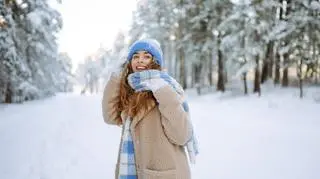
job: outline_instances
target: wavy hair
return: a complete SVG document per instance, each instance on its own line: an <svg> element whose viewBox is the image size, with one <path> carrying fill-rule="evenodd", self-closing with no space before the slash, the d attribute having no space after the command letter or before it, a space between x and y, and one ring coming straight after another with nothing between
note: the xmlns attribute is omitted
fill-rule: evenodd
<svg viewBox="0 0 320 179"><path fill-rule="evenodd" d="M128 83L128 82L127 78L129 74L133 73L133 70L130 62L126 62L124 66L123 70L121 74L120 85L120 98L117 110L118 110L119 115L122 111L124 111L131 117L133 117L137 115L140 110L145 110L147 109L149 104L150 104L150 100L155 100L152 91L135 92ZM153 60L151 64L148 67L148 69L155 69L162 70L160 65L155 62L155 60ZM121 123L121 120L117 122Z"/></svg>

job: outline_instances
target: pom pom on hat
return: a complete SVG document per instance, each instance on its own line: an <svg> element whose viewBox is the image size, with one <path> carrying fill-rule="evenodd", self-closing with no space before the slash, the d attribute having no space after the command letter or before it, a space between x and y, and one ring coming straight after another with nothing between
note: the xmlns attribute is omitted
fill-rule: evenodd
<svg viewBox="0 0 320 179"><path fill-rule="evenodd" d="M155 59L156 62L162 67L164 66L163 55L163 53L160 44L157 40L153 39L143 39L135 42L130 46L127 58L128 61L131 61L133 54L138 51L146 51L152 55Z"/></svg>

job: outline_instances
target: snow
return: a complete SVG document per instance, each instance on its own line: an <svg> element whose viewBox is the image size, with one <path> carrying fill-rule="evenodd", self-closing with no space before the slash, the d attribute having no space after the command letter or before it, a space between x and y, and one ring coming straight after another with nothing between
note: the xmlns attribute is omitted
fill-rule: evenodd
<svg viewBox="0 0 320 179"><path fill-rule="evenodd" d="M241 75L242 75L246 72L248 72L254 68L256 67L256 63L252 61L248 61L250 62L247 62L239 68L236 72L234 76L232 76L232 79L239 79Z"/></svg>
<svg viewBox="0 0 320 179"><path fill-rule="evenodd" d="M27 16L28 20L31 22L32 26L33 27L37 28L41 28L42 22L41 15L42 15L44 14L40 12L42 11L32 11L34 12L30 12Z"/></svg>
<svg viewBox="0 0 320 179"><path fill-rule="evenodd" d="M312 1L310 5L311 9L316 10L320 10L320 3L316 1Z"/></svg>
<svg viewBox="0 0 320 179"><path fill-rule="evenodd" d="M313 99L314 95L319 93L319 88L307 90L306 99L298 99L298 89L275 89L264 92L260 98L255 95L246 96L215 93L197 97L192 91L188 93L191 112L200 145L200 154L197 159L197 164L192 166L193 178L198 179L311 179L320 178L320 116L320 104ZM101 114L101 94L81 96L77 94L58 94L57 96L47 99L11 105L0 105L0 179L33 179L37 178L48 179L82 179L93 178L98 179L113 178L121 128L115 126L111 126L104 123Z"/></svg>

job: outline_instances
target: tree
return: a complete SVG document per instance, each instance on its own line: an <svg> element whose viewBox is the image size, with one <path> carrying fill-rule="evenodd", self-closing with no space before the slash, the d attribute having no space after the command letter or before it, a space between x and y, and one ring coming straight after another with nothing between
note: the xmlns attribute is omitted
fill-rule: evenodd
<svg viewBox="0 0 320 179"><path fill-rule="evenodd" d="M184 88L197 86L199 89L206 85L213 83L212 76L217 76L216 89L224 92L236 78L243 80L245 94L248 94L248 83L251 79L246 75L254 75L253 92L261 93L261 84L273 77L276 85L281 82L284 87L288 85L289 77L289 70L298 65L303 77L312 78L315 82L319 74L319 32L319 0L303 0L299 1L283 0L271 0L267 1L261 0L203 0L189 1L183 0L167 1L153 0L151 1L142 1L142 6L138 7L135 13L135 22L132 28L134 39L145 37L151 37L162 39L167 47L172 47L171 51L165 48L165 52L171 52L172 56L166 56L170 61L170 71L177 77ZM299 53L295 51L300 48Z"/></svg>
<svg viewBox="0 0 320 179"><path fill-rule="evenodd" d="M57 72L59 73L55 74L58 78L57 79L57 88L59 92L72 92L75 81L74 76L72 73L72 61L68 53L59 53Z"/></svg>
<svg viewBox="0 0 320 179"><path fill-rule="evenodd" d="M13 13L9 5L11 4L6 4L2 1L0 1L0 11L4 26L3 24L0 30L0 78L0 102L10 103L15 102L19 102L24 100L22 95L24 86L28 85L27 79L30 74L23 59L22 60L21 54L17 51L16 46L16 42L17 38L16 34L16 25L13 18Z"/></svg>
<svg viewBox="0 0 320 179"><path fill-rule="evenodd" d="M226 33L226 29L221 28L221 26L220 26L223 22L229 15L232 10L232 8L233 4L229 1L223 0L224 1L219 0L215 0L214 2L213 0L213 5L212 9L213 14L210 27L211 27L214 34L216 49L215 47L216 53L214 54L218 54L216 56L218 67L218 72L217 90L220 91L224 92L225 90L225 86L227 79L226 70L227 72L227 65L226 67L227 60L225 56L222 54L224 54L223 50L224 48L222 44L223 40L221 40L225 37Z"/></svg>
<svg viewBox="0 0 320 179"><path fill-rule="evenodd" d="M60 84L62 65L59 60L56 39L56 35L62 26L62 21L59 13L54 9L50 7L47 0L31 0L21 1L9 0L7 1L1 1L0 7L2 16L5 22L1 29L1 36L0 40L1 46L1 70L0 74L1 88L0 92L1 102L9 103L35 99L49 96L60 90Z"/></svg>
<svg viewBox="0 0 320 179"><path fill-rule="evenodd" d="M263 33L265 33L266 26L263 20L260 19L259 11L257 10L260 5L259 2L252 2L238 1L233 7L232 14L228 17L220 24L219 29L227 34L222 39L223 52L228 54L229 58L235 58L235 62L239 61L238 62L240 67L239 70L242 74L242 78L244 82L244 93L247 94L247 80L246 76L250 69L255 68L255 75L254 92L260 93L260 72L259 65L260 57L263 52L264 43L261 37Z"/></svg>
<svg viewBox="0 0 320 179"><path fill-rule="evenodd" d="M101 71L102 69L98 60L93 56L89 56L85 59L84 63L79 64L77 69L76 72L78 80L83 86L81 93L83 94L86 93L86 92L88 89L91 94L93 93L97 93L99 89L99 82Z"/></svg>

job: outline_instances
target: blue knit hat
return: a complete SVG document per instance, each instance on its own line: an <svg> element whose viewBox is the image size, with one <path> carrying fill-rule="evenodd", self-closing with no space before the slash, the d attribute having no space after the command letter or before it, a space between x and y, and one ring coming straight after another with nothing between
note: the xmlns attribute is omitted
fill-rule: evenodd
<svg viewBox="0 0 320 179"><path fill-rule="evenodd" d="M162 48L161 50L160 44L157 40L153 39L143 39L135 42L130 46L129 51L127 58L128 61L131 61L133 54L138 51L146 51L152 55L155 59L156 63L157 63L162 67L164 66L163 55Z"/></svg>

